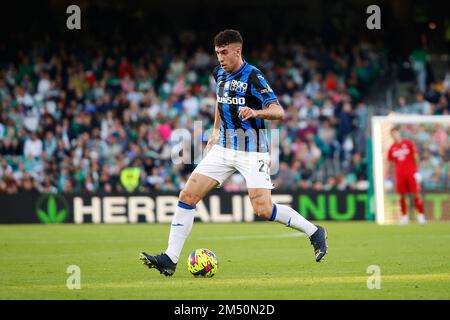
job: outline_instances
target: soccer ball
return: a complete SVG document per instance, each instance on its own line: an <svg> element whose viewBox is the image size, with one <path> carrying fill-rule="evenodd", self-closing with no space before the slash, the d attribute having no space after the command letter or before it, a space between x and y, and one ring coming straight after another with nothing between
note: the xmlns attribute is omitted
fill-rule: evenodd
<svg viewBox="0 0 450 320"><path fill-rule="evenodd" d="M207 249L202 248L194 250L189 256L187 263L189 272L195 277L203 277L208 278L212 277L217 273L218 269L218 259L216 255L211 251Z"/></svg>

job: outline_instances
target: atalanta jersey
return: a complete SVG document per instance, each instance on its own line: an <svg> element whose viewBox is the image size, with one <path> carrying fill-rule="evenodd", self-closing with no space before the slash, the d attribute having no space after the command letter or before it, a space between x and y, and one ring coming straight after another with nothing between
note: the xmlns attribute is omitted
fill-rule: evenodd
<svg viewBox="0 0 450 320"><path fill-rule="evenodd" d="M253 118L243 121L238 116L240 107L246 106L255 110L259 110L279 101L260 70L244 61L243 65L237 70L231 73L227 73L219 66L214 69L213 74L216 81L216 94L221 124L220 131L220 136L217 143L223 147L230 148L236 150L251 152L268 152L269 148L267 130L265 127L264 119L257 118Z"/></svg>

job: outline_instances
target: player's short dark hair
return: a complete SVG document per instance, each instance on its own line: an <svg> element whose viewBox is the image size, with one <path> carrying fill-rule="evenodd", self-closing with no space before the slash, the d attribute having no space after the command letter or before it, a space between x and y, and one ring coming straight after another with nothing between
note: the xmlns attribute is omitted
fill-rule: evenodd
<svg viewBox="0 0 450 320"><path fill-rule="evenodd" d="M243 43L243 39L239 31L231 29L227 29L218 33L214 38L214 46L220 47L223 46L233 43L238 43L242 45Z"/></svg>

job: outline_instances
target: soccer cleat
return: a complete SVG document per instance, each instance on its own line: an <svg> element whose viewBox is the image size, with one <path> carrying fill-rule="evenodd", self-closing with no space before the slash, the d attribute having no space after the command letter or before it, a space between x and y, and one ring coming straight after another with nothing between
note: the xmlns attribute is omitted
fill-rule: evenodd
<svg viewBox="0 0 450 320"><path fill-rule="evenodd" d="M320 262L322 259L327 253L328 248L326 243L327 235L326 229L320 226L315 226L318 228L316 231L310 238L311 245L313 245L315 254L316 262Z"/></svg>
<svg viewBox="0 0 450 320"><path fill-rule="evenodd" d="M174 274L177 264L172 262L172 261L167 254L163 253L159 255L152 256L144 252L140 252L140 259L143 263L145 265L149 268L154 268L160 271L160 273L165 275L166 276L171 276Z"/></svg>
<svg viewBox="0 0 450 320"><path fill-rule="evenodd" d="M418 223L424 225L422 224L426 224L426 219L424 214L418 214Z"/></svg>
<svg viewBox="0 0 450 320"><path fill-rule="evenodd" d="M400 220L400 224L403 225L408 225L409 223L409 216L407 215L402 215L401 219Z"/></svg>

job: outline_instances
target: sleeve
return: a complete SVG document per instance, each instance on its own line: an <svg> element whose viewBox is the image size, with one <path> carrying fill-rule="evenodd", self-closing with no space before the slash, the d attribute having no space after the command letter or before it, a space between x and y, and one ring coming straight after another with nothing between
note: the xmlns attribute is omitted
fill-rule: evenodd
<svg viewBox="0 0 450 320"><path fill-rule="evenodd" d="M392 155L392 146L391 146L388 151L387 157L387 161L392 162L394 161L394 159Z"/></svg>
<svg viewBox="0 0 450 320"><path fill-rule="evenodd" d="M216 66L213 70L211 74L216 82L217 84L217 80L219 71L219 66L220 65Z"/></svg>
<svg viewBox="0 0 450 320"><path fill-rule="evenodd" d="M278 103L278 98L269 85L264 76L263 73L258 70L253 72L250 80L251 94L257 98L261 101L264 107L266 107L272 103Z"/></svg>

